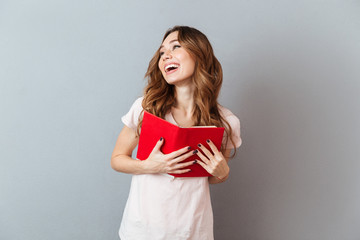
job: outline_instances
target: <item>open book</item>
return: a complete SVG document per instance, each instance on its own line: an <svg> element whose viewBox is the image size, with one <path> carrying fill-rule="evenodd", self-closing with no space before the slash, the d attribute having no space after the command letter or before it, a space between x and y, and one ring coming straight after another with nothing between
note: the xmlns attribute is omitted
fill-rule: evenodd
<svg viewBox="0 0 360 240"><path fill-rule="evenodd" d="M144 113L137 154L137 159L142 160L147 159L160 137L163 137L164 142L160 150L165 154L167 154L187 146L191 146L191 150L200 149L196 146L200 143L211 151L206 142L209 138L216 146L220 150L223 137L224 129L223 127L216 127L212 126L208 127L204 126L198 127L182 128L145 111ZM211 176L200 164L195 164L185 168L188 169L189 167L192 171L182 174L169 174L176 177L202 177ZM184 160L184 162L193 161L199 158L196 154Z"/></svg>

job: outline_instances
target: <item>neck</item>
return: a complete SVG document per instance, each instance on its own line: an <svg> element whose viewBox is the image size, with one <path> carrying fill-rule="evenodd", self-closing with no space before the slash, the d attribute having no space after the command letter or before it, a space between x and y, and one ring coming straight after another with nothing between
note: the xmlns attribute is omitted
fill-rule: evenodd
<svg viewBox="0 0 360 240"><path fill-rule="evenodd" d="M194 95L195 87L192 83L187 85L179 86L175 86L175 96L176 100L175 105L174 107L184 113L185 115L190 116L192 115L194 104Z"/></svg>

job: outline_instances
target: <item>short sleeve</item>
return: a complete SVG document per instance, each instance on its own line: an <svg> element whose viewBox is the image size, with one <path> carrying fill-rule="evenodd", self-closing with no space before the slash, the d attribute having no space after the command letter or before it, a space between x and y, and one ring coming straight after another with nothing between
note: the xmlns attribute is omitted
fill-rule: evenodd
<svg viewBox="0 0 360 240"><path fill-rule="evenodd" d="M223 117L229 124L232 130L232 140L233 140L235 144L235 148L241 147L242 141L240 134L240 121L238 117L233 114L230 110L224 107L220 106L220 111ZM227 143L225 147L225 149L233 149L234 147L233 143L232 142L229 137L229 139L227 139ZM228 137L225 132L224 135L224 140Z"/></svg>
<svg viewBox="0 0 360 240"><path fill-rule="evenodd" d="M139 116L141 113L143 109L142 107L142 103L143 97L139 97L141 98L136 99L127 114L124 115L121 119L124 124L128 127L131 128L136 131L138 123Z"/></svg>

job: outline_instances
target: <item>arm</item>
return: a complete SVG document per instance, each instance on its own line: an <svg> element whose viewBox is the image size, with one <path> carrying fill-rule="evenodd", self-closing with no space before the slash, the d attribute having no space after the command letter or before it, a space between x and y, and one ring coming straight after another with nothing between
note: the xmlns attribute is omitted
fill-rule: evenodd
<svg viewBox="0 0 360 240"><path fill-rule="evenodd" d="M138 143L138 136L137 138L134 130L126 126L125 125L120 133L116 142L111 158L111 166L115 171L133 174L138 174L145 173L145 168L141 161L136 160L131 158L133 151Z"/></svg>
<svg viewBox="0 0 360 240"><path fill-rule="evenodd" d="M124 126L117 139L111 158L111 166L115 171L133 174L163 173L174 173L179 174L184 173L190 171L190 169L181 169L193 164L193 162L179 163L194 154L192 151L188 152L190 148L185 147L171 153L167 154L163 154L160 149L164 141L161 139L157 142L148 158L144 161L136 160L131 157L133 151L137 145L139 139L136 135L136 132L132 129L126 126Z"/></svg>

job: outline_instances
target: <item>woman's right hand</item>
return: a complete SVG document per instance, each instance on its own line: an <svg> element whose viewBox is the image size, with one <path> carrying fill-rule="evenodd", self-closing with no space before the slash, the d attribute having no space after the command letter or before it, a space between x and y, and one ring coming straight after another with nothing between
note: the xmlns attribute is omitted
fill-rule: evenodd
<svg viewBox="0 0 360 240"><path fill-rule="evenodd" d="M156 144L152 151L147 159L143 161L143 163L148 173L163 173L180 174L185 173L191 171L190 169L182 169L194 164L194 161L184 162L186 163L180 163L184 160L193 155L194 155L194 151L187 152L190 150L190 147L185 147L173 152L167 154L163 154L160 149L163 144L164 140L162 137Z"/></svg>

